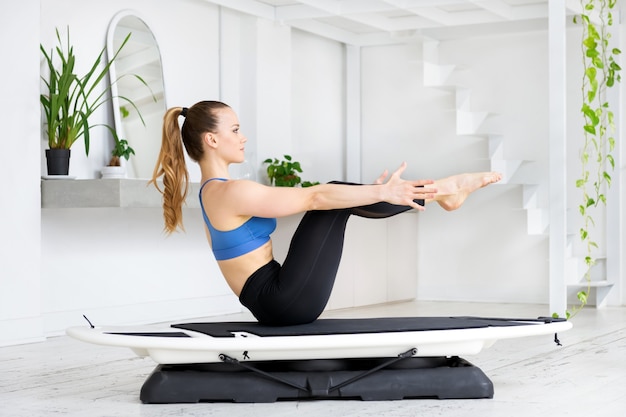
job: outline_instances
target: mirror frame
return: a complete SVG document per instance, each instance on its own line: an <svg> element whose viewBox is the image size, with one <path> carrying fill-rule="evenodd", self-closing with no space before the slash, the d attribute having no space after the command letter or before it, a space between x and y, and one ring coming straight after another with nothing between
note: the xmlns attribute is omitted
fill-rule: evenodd
<svg viewBox="0 0 626 417"><path fill-rule="evenodd" d="M114 40L116 29L121 21L127 17L131 17L139 19L151 33L155 41L156 46L159 51L159 56L161 56L158 42L151 27L143 16L135 10L131 9L126 9L120 11L114 15L109 24L107 30L106 46L107 50L107 58L110 59L115 52ZM112 105L114 126L120 138L128 139L125 132L120 111L119 112L120 104L118 85L116 81L118 78L117 70L115 65L111 65L109 72L109 79L111 90L111 101ZM137 175L135 164L133 162L133 158L138 156L131 157L128 161L122 159L121 163L127 167L127 175L132 172L131 178L143 178ZM163 111L165 112L167 108L167 104L165 90L165 83L163 73L162 57L160 58L161 64L161 72L163 87ZM155 145L160 148L161 142L159 137ZM130 139L128 144L132 147Z"/></svg>

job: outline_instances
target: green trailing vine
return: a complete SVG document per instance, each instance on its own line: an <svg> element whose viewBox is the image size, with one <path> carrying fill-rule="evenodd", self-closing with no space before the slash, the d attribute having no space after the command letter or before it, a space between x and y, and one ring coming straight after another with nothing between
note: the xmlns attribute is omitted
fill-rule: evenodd
<svg viewBox="0 0 626 417"><path fill-rule="evenodd" d="M579 233L586 251L585 262L587 269L585 273L586 288L577 293L579 304L566 312L567 318L572 317L586 305L591 287L591 271L596 262L594 251L598 249L598 244L592 237L592 230L595 225L593 215L599 204L606 205L605 189L611 185L611 174L615 165L613 154L615 147L615 125L614 114L607 99L607 89L612 87L621 80L620 68L615 59L622 52L618 49L610 46L611 42L610 28L613 24L613 11L617 0L581 0L582 13L574 18L574 23L582 24L582 52L583 62L582 105L581 109L584 119L584 141L580 152L581 170L580 176L576 181L576 186L581 192L581 201L578 208L583 221Z"/></svg>

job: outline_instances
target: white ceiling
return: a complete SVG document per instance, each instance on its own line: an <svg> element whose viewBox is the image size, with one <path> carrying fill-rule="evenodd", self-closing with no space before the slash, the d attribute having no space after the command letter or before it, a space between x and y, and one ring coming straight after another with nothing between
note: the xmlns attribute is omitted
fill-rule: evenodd
<svg viewBox="0 0 626 417"><path fill-rule="evenodd" d="M445 39L479 35L484 33L522 31L546 29L548 20L548 0L206 0L212 3L288 25L349 44L362 45L393 43L426 36L437 39Z"/></svg>

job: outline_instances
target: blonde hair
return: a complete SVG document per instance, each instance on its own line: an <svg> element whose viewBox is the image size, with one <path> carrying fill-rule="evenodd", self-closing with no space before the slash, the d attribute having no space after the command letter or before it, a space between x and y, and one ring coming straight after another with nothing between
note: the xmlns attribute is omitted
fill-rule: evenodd
<svg viewBox="0 0 626 417"><path fill-rule="evenodd" d="M223 103L215 101L201 101L188 109L181 107L174 107L167 110L164 116L161 148L150 183L154 185L163 197L163 213L166 233L170 234L178 229L184 230L182 210L189 188L189 174L186 166L183 145L190 158L197 162L201 161L204 155L204 149L202 143L202 137L204 133L217 131L217 110L230 107ZM182 128L179 126L178 119L181 115L185 117ZM163 189L160 188L157 180L163 176Z"/></svg>

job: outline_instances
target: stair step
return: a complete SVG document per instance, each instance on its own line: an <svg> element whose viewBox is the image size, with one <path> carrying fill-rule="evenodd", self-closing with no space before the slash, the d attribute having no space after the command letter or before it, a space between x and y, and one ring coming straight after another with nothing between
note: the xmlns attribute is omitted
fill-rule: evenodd
<svg viewBox="0 0 626 417"><path fill-rule="evenodd" d="M457 109L456 130L457 134L462 135L472 135L478 133L480 127L486 119L490 112L478 112L468 111Z"/></svg>
<svg viewBox="0 0 626 417"><path fill-rule="evenodd" d="M449 78L456 68L454 65L441 65L433 63L428 62L424 62L423 69L423 81L424 85L429 87L438 86L442 86L446 85Z"/></svg>
<svg viewBox="0 0 626 417"><path fill-rule="evenodd" d="M529 235L543 235L547 233L549 225L549 212L545 209L537 209L532 208L526 209L527 217L527 230Z"/></svg>
<svg viewBox="0 0 626 417"><path fill-rule="evenodd" d="M572 278L572 281L575 281L574 286L578 282L587 283L585 276L588 271L588 267L583 256L577 256L575 255L566 259L566 275ZM589 272L592 282L603 282L606 275L606 258L600 257L595 259L595 263Z"/></svg>
<svg viewBox="0 0 626 417"><path fill-rule="evenodd" d="M541 186L538 184L525 184L522 191L523 197L523 207L527 209L535 209L539 208L543 206L540 201L541 199L540 192L541 194Z"/></svg>
<svg viewBox="0 0 626 417"><path fill-rule="evenodd" d="M521 165L523 161L517 160L502 160L492 159L490 167L492 171L500 172L503 177L501 181L502 184L509 184L518 169Z"/></svg>
<svg viewBox="0 0 626 417"><path fill-rule="evenodd" d="M587 282L587 281L570 284L567 284L568 287L575 288L581 288L590 287L594 288L605 287L613 287L611 286L615 285L607 280L602 280L598 281L593 281Z"/></svg>
<svg viewBox="0 0 626 417"><path fill-rule="evenodd" d="M606 304L608 295L614 284L606 280L598 280L589 282L585 281L567 285L567 290L568 303L575 304L579 303L577 296L578 292L587 288L589 288L589 292L587 295L587 301L588 305L598 307L596 308L602 307Z"/></svg>

